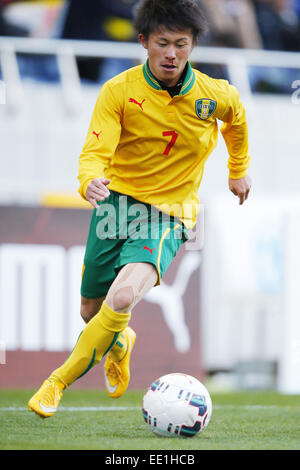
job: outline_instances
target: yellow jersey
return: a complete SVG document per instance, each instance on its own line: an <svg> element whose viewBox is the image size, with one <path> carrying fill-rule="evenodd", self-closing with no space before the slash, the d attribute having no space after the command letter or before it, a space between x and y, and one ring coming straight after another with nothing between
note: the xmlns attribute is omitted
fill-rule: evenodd
<svg viewBox="0 0 300 470"><path fill-rule="evenodd" d="M228 164L229 177L236 179L246 176L250 161L248 150L248 131L245 110L236 88L225 80L213 79L188 65L186 76L179 95L172 97L160 85L151 72L148 61L143 65L134 67L118 75L107 82L102 87L96 103L82 152L79 159L79 192L84 199L87 187L93 179L104 176L111 180L108 188L154 206L162 211L179 218L188 229L194 226L199 208L198 192L203 174L205 162L217 144L218 134L218 120L224 121L221 129L229 154Z"/></svg>

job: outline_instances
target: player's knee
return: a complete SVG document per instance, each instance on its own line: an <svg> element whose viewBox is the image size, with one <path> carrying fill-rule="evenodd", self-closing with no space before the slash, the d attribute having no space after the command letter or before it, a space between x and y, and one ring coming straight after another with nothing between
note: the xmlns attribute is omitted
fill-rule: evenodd
<svg viewBox="0 0 300 470"><path fill-rule="evenodd" d="M124 312L129 312L134 302L134 293L132 288L130 287L124 287L115 292L113 296L113 306L115 311Z"/></svg>

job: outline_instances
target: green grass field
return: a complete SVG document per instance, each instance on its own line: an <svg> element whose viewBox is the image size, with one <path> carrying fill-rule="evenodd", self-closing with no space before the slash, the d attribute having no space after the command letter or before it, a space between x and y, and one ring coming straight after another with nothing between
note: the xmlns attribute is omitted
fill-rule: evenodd
<svg viewBox="0 0 300 470"><path fill-rule="evenodd" d="M236 450L240 449L259 450L300 450L300 396L285 396L274 393L244 393L212 394L213 412L210 424L203 433L193 438L169 438L157 437L149 430L142 417L141 407L143 392L128 391L125 396L117 400L112 400L102 391L84 391L71 389L65 392L60 408L55 416L44 420L26 410L26 404L32 393L30 390L0 390L0 449L10 450L14 449L23 450L35 449L46 450L100 450L168 450Z"/></svg>

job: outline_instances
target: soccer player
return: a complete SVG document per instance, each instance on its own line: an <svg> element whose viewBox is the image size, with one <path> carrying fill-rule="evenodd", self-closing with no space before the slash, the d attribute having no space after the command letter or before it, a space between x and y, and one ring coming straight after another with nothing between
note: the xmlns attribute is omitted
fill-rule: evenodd
<svg viewBox="0 0 300 470"><path fill-rule="evenodd" d="M109 80L102 88L95 106L85 143L79 161L79 193L95 208L92 215L83 268L81 292L81 314L86 324L72 352L63 365L52 372L29 402L28 408L43 417L52 416L56 411L64 390L106 356L104 370L106 390L111 397L120 397L127 389L130 377L129 363L136 336L134 331L128 326L133 308L149 290L158 284L181 245L188 239L187 229L194 227L199 206L198 192L206 160L217 144L218 130L217 120L223 121L221 131L228 148L229 188L238 198L241 205L247 199L251 185L247 172L250 161L248 150L248 135L245 111L236 89L225 80L214 79L192 68L188 59L205 26L199 0L141 0L136 10L135 23L141 44L149 53L145 64L134 67Z"/></svg>

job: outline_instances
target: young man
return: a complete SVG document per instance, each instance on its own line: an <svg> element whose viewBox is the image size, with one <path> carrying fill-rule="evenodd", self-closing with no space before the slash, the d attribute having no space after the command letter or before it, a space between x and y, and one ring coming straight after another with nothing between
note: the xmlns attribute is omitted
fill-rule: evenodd
<svg viewBox="0 0 300 470"><path fill-rule="evenodd" d="M128 326L133 308L151 288L157 285L179 248L187 239L186 230L194 226L199 206L198 191L206 160L216 145L218 133L217 119L223 121L222 132L229 154L229 188L238 197L241 205L247 199L250 189L247 171L249 164L247 126L244 107L240 101L237 90L226 81L213 79L193 69L188 61L191 52L204 28L204 21L198 0L141 0L136 11L136 26L141 44L148 52L148 61L143 65L132 68L108 81L102 88L96 104L79 164L80 193L94 208L86 250L82 280L81 315L87 323L71 354L63 365L54 371L28 403L29 409L44 417L52 416L56 411L64 390L107 355L104 370L106 389L110 397L120 397L126 390L130 379L129 360L135 341L135 332ZM144 214L139 219L140 231L132 229L138 212Z"/></svg>

